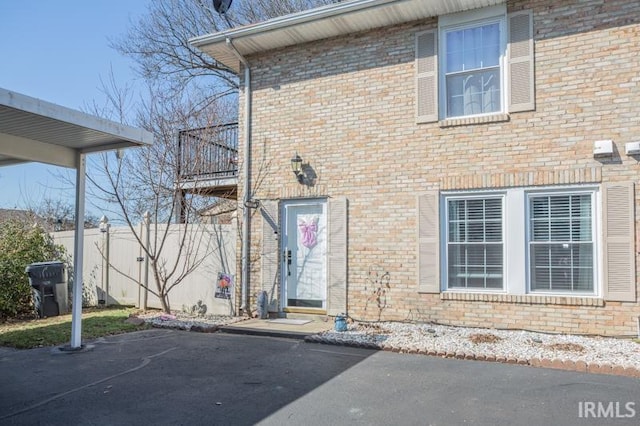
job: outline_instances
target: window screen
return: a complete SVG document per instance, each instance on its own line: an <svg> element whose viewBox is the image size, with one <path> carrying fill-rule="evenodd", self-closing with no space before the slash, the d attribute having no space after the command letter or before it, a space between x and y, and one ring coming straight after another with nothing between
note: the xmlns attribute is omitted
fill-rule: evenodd
<svg viewBox="0 0 640 426"><path fill-rule="evenodd" d="M489 198L451 199L447 202L448 214L448 248L448 288L474 288L497 289L503 288L503 242L502 219L502 197Z"/></svg>
<svg viewBox="0 0 640 426"><path fill-rule="evenodd" d="M594 288L593 254L594 248L592 219L592 194L580 194L578 195L555 195L531 196L529 204L530 212L529 246L530 258L530 282L532 291L560 291L593 292Z"/></svg>

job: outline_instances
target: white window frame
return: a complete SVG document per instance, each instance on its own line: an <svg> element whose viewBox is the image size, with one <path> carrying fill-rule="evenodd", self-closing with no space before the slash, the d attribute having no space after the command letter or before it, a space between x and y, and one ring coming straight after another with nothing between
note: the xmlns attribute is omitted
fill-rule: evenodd
<svg viewBox="0 0 640 426"><path fill-rule="evenodd" d="M601 282L599 269L602 247L600 233L597 225L601 223L600 210L596 207L600 205L600 192L595 188L581 188L573 190L557 190L553 191L545 190L531 190L526 192L526 253L525 253L527 265L526 271L527 293L538 295L564 296L568 295L576 297L589 296L599 296L601 293ZM530 254L530 245L532 237L530 202L531 198L543 196L560 196L583 195L586 194L591 195L591 227L593 250L593 291L588 292L570 291L536 290L532 289L531 272L532 268Z"/></svg>
<svg viewBox="0 0 640 426"><path fill-rule="evenodd" d="M472 192L443 194L442 213L444 220L441 221L442 225L441 231L442 250L443 256L440 257L445 260L442 265L442 289L446 291L457 292L471 292L504 293L507 285L506 276L506 253L505 230L505 192L494 191L490 192L473 193ZM502 217L502 245L503 249L502 272L502 288L459 287L449 287L449 249L449 201L466 200L489 199L487 198L501 199Z"/></svg>
<svg viewBox="0 0 640 426"><path fill-rule="evenodd" d="M440 119L458 119L470 117L488 116L506 113L508 100L507 87L506 81L507 77L506 57L507 45L507 13L505 4L471 11L441 16L438 21L438 51L440 52L438 70L438 107ZM481 26L491 23L498 23L500 30L500 56L499 60L500 76L500 110L486 113L448 117L448 101L446 79L447 60L446 39L445 32L452 30L457 30Z"/></svg>
<svg viewBox="0 0 640 426"><path fill-rule="evenodd" d="M601 262L603 258L602 236L601 189L593 185L578 185L574 186L540 187L519 187L489 191L485 190L445 191L441 192L440 213L442 220L440 220L440 250L441 256L440 275L441 291L455 293L493 293L515 295L532 295L566 297L583 297L600 298L603 293L603 282ZM529 201L532 196L565 195L577 195L587 193L592 195L592 206L593 270L593 292L531 290L530 255L529 251L530 231L530 220ZM503 289L497 289L448 287L448 201L454 199L484 198L503 196Z"/></svg>

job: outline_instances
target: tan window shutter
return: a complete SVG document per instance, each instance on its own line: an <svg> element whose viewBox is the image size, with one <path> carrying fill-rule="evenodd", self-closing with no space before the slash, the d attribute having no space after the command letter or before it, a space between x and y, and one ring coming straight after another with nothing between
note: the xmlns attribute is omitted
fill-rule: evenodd
<svg viewBox="0 0 640 426"><path fill-rule="evenodd" d="M347 199L343 197L331 198L328 203L328 263L327 286L327 314L334 316L343 313L347 314L347 227L348 223L347 216Z"/></svg>
<svg viewBox="0 0 640 426"><path fill-rule="evenodd" d="M277 201L267 200L261 202L262 230L261 275L261 290L266 291L269 303L268 310L272 312L277 312L278 308L279 264L279 259L278 252L279 248L278 219L278 205Z"/></svg>
<svg viewBox="0 0 640 426"><path fill-rule="evenodd" d="M440 231L439 224L439 191L430 191L426 193L418 195L417 200L418 247L418 292L429 293L440 293L440 253L439 240Z"/></svg>
<svg viewBox="0 0 640 426"><path fill-rule="evenodd" d="M417 123L425 123L438 121L438 89L437 66L437 34L435 30L421 32L416 34L416 119Z"/></svg>
<svg viewBox="0 0 640 426"><path fill-rule="evenodd" d="M608 183L603 185L603 202L604 270L604 296L607 301L623 301L636 302L635 256L634 239L635 234L634 195L634 186L632 182L623 182L621 183Z"/></svg>
<svg viewBox="0 0 640 426"><path fill-rule="evenodd" d="M508 112L517 112L535 110L534 78L534 54L533 31L533 16L531 11L519 11L508 15L508 33L509 37L508 56L508 85L509 89Z"/></svg>

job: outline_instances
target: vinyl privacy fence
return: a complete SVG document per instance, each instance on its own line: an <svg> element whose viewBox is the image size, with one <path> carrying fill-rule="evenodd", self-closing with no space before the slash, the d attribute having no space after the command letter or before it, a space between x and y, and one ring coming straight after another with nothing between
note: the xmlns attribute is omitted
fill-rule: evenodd
<svg viewBox="0 0 640 426"><path fill-rule="evenodd" d="M192 272L188 273L182 282L169 291L169 299L172 310L195 310L201 313L227 315L235 313L235 291L236 241L237 229L236 225L207 224L203 225L170 225L159 258L167 270L177 265L177 274L190 265L196 264ZM151 268L146 261L142 246L128 227L109 227L105 233L97 229L85 229L84 234L83 284L83 304L93 306L103 303L142 306L161 308L161 300L140 286L147 281L150 289L157 290ZM74 255L74 231L53 232L54 241L64 246L69 254ZM159 245L167 225L149 224L149 244L153 251ZM221 297L218 286L220 273L232 280L228 298ZM147 244L145 226L141 223L136 230L143 244ZM184 248L180 254L180 245Z"/></svg>

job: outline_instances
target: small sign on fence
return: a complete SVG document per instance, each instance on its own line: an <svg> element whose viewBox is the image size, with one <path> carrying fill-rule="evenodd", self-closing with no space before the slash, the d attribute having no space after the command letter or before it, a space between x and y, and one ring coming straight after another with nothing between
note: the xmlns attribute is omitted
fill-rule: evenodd
<svg viewBox="0 0 640 426"><path fill-rule="evenodd" d="M215 295L214 293L215 298L227 299L231 299L231 291L233 284L233 277L228 274L222 273L218 273L218 279L216 284Z"/></svg>

